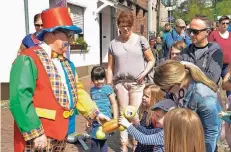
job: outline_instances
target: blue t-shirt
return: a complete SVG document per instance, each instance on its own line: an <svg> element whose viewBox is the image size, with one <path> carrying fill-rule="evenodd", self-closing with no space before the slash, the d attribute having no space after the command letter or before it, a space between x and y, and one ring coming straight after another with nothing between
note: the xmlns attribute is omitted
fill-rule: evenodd
<svg viewBox="0 0 231 152"><path fill-rule="evenodd" d="M38 45L40 41L33 35L35 34L28 34L27 37L26 35L22 41L22 44L27 48L28 48Z"/></svg>
<svg viewBox="0 0 231 152"><path fill-rule="evenodd" d="M231 24L229 25L227 30L230 32L231 32Z"/></svg>
<svg viewBox="0 0 231 152"><path fill-rule="evenodd" d="M109 96L114 93L114 92L111 86L107 85L104 85L100 88L96 87L95 86L91 88L90 93L92 100L97 103L96 104L99 109L102 113L110 118L112 118L111 104L110 101ZM96 132L98 129L100 125L97 121L95 121L92 123L92 127L91 134L92 138L96 138Z"/></svg>
<svg viewBox="0 0 231 152"><path fill-rule="evenodd" d="M93 101L97 103L96 104L100 111L105 115L111 118L112 117L111 110L111 106L109 98L110 95L114 93L114 92L111 86L107 85L104 85L100 88L96 87L92 87L90 91L90 94Z"/></svg>

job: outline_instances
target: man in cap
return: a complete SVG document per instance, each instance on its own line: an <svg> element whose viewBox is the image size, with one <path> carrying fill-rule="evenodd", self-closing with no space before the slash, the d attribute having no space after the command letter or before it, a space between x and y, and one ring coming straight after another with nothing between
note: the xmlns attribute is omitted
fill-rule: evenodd
<svg viewBox="0 0 231 152"><path fill-rule="evenodd" d="M15 152L20 152L24 151L28 152L35 151L54 151L59 152L64 151L66 144L67 136L75 131L75 115L77 114L77 110L90 121L96 118L110 120L100 112L87 93L83 90L83 86L79 83L74 64L63 56L67 49L74 33L79 33L83 30L73 24L68 12L68 8L62 7L48 9L41 13L44 28L37 36L38 39L45 42L36 46L21 52L20 56L17 57L12 66L10 77L10 109L15 120L14 131L14 145Z"/></svg>
<svg viewBox="0 0 231 152"><path fill-rule="evenodd" d="M186 26L185 22L181 19L177 19L175 22L176 25L174 29L170 32L166 34L164 50L165 50L165 57L168 58L169 52L171 47L174 42L179 41L183 41L185 42L187 46L192 43L191 42L190 37L188 35L185 31Z"/></svg>

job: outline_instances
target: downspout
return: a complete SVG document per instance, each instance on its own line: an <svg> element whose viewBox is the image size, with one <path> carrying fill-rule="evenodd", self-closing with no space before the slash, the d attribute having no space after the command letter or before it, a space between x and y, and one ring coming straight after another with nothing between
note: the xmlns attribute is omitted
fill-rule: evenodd
<svg viewBox="0 0 231 152"><path fill-rule="evenodd" d="M25 20L25 25L26 31L26 35L29 34L29 18L28 5L28 0L24 0L24 6Z"/></svg>
<svg viewBox="0 0 231 152"><path fill-rule="evenodd" d="M159 36L160 28L160 10L161 0L157 0L157 33Z"/></svg>
<svg viewBox="0 0 231 152"><path fill-rule="evenodd" d="M147 6L148 8L148 21L147 19L148 24L147 22L148 27L147 30L148 28L147 34L148 32L148 41L150 37L150 33L152 26L152 0L148 0Z"/></svg>

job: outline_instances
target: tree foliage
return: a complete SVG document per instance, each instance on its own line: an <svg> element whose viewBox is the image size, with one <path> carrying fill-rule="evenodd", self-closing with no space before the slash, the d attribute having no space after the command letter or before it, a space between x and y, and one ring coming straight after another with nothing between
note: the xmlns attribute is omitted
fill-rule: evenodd
<svg viewBox="0 0 231 152"><path fill-rule="evenodd" d="M184 2L180 4L182 5L178 5L178 6L173 12L174 19L181 18L186 21L191 21L191 20L194 16L198 14L207 16L210 20L216 20L217 16L227 15L231 15L231 0L216 0L216 10L215 7L215 0L212 1L212 4L209 8L207 5L208 0L187 0ZM175 0L175 4L177 4L177 0Z"/></svg>

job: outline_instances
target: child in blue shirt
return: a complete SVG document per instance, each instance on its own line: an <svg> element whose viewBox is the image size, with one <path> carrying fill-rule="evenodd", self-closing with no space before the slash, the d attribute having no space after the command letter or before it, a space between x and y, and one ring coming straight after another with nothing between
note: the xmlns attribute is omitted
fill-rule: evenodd
<svg viewBox="0 0 231 152"><path fill-rule="evenodd" d="M112 112L113 114L113 118L116 119L118 118L118 107L117 103L113 89L110 85L106 85L104 84L105 82L106 73L104 68L100 66L94 66L91 72L91 79L94 85L91 89L90 92L91 97L93 101L95 101L97 106L102 113L110 118L112 118ZM97 139L96 136L96 132L98 129L100 125L98 122L99 121L93 121L91 125L91 138L92 136L91 143L91 152L97 152L99 148L101 152L108 152L108 147L106 142L106 138L102 140Z"/></svg>

